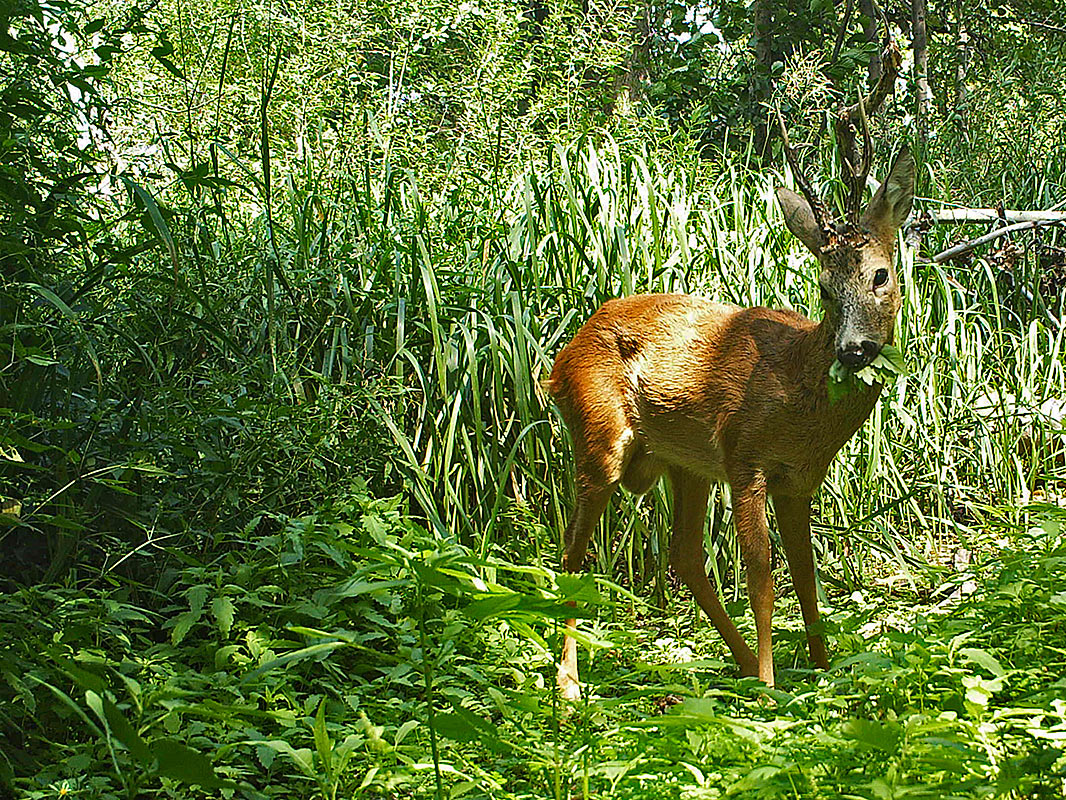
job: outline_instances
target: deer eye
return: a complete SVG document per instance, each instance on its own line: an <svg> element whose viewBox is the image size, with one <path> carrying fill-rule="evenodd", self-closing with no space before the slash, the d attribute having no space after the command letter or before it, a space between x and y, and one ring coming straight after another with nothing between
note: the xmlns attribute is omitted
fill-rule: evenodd
<svg viewBox="0 0 1066 800"><path fill-rule="evenodd" d="M878 288L885 285L888 280L888 271L884 268L880 268L875 272L874 279L874 288Z"/></svg>
<svg viewBox="0 0 1066 800"><path fill-rule="evenodd" d="M831 294L828 290L824 285L820 284L819 286L820 292L820 296L823 304L831 303L833 298Z"/></svg>

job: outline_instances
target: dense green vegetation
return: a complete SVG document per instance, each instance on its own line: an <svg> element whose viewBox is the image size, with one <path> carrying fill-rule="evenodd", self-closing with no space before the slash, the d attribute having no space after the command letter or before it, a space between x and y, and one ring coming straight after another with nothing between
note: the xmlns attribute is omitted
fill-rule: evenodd
<svg viewBox="0 0 1066 800"><path fill-rule="evenodd" d="M828 197L843 192L826 125L828 109L862 82L872 48L857 9L836 45L845 9L817 2L799 17L770 2L712 7L439 1L355 6L26 2L0 7L0 723L0 797L101 797L1061 797L1066 786L1066 514L1062 510L1065 258L1057 228L997 241L958 261L930 261L950 241L986 230L930 228L900 258L905 297L896 339L910 367L839 458L817 500L816 540L833 669L812 671L783 565L778 563L777 690L737 677L723 647L666 567L670 489L615 500L593 543L594 577L557 574L560 533L571 505L569 444L539 385L558 349L604 299L636 291L681 291L820 314L812 260L783 228L772 188L792 180L765 129L766 100L779 103ZM932 107L921 110L913 71L873 127L882 159L906 139L921 159L920 211L950 205L1048 209L1066 204L1066 16L1048 3L938 4L929 9ZM708 523L708 563L742 629L751 637L726 492L717 490ZM582 616L584 701L570 708L552 690L561 625L574 599ZM908 8L886 10L910 64Z"/></svg>

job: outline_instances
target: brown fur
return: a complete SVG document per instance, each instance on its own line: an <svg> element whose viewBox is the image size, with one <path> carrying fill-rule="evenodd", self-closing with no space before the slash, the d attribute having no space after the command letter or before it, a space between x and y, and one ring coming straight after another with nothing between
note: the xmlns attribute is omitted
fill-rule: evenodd
<svg viewBox="0 0 1066 800"><path fill-rule="evenodd" d="M909 211L913 184L913 161L904 153L870 204L859 228L843 230L834 240L826 243L802 197L779 190L787 225L819 256L826 314L817 324L792 311L738 307L684 295L647 295L607 301L557 356L548 384L573 440L577 505L565 535L564 568L580 570L589 538L610 497L619 485L639 494L648 491L662 474L669 474L676 499L670 561L726 641L743 671L773 685L770 625L773 600L765 500L773 497L781 534L806 625L817 625L818 615L809 522L811 499L837 452L868 417L881 387L864 387L831 406L827 393L828 372L841 351L862 341L876 350L890 340L901 298L893 264L896 230ZM703 533L709 482L726 480L733 488L734 512L758 634L758 659L726 615L704 569ZM565 692L574 697L577 685L576 648L569 637L558 677ZM808 635L812 660L823 668L829 664L821 635ZM879 270L888 272L887 282L877 285Z"/></svg>

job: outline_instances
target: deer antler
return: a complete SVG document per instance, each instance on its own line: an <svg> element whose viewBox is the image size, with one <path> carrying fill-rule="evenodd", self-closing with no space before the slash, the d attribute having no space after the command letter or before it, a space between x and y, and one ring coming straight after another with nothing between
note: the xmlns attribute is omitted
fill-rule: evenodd
<svg viewBox="0 0 1066 800"><path fill-rule="evenodd" d="M847 228L855 229L859 223L864 191L871 167L873 148L869 127L869 117L876 113L888 95L892 94L901 66L902 58L899 48L892 40L887 19L882 11L881 16L884 26L882 44L881 73L875 87L865 96L860 92L857 102L840 110L834 122L834 130L843 167L843 176L847 189L845 203ZM827 243L836 240L837 230L830 222L824 203L808 181L799 165L795 152L791 146L779 107L775 108L786 158L799 188L811 207L816 222L825 235ZM862 133L861 155L855 137L860 128Z"/></svg>
<svg viewBox="0 0 1066 800"><path fill-rule="evenodd" d="M844 179L849 191L846 200L847 223L850 227L858 224L862 203L862 199L872 160L872 145L868 123L869 116L875 114L888 95L892 93L901 65L902 57L898 47L891 39L886 19L883 42L882 67L880 78L871 92L865 98L861 92L858 101L853 105L842 109L835 120L834 127L840 155L844 168ZM856 143L856 129L861 127L863 141L861 158Z"/></svg>
<svg viewBox="0 0 1066 800"><path fill-rule="evenodd" d="M836 235L836 231L830 223L824 204L821 198L808 181L799 163L795 152L791 145L783 119L778 105L775 109L781 135L784 152L795 181L810 206L816 222L825 236L827 242L832 241Z"/></svg>
<svg viewBox="0 0 1066 800"><path fill-rule="evenodd" d="M849 124L844 134L850 146L841 148L841 154L847 170L846 183L848 187L848 194L845 201L846 219L849 225L857 225L861 210L863 193L871 165L872 145L864 102L861 93L857 104L863 139L860 158L854 139L854 127ZM840 126L837 127L838 141L840 141Z"/></svg>

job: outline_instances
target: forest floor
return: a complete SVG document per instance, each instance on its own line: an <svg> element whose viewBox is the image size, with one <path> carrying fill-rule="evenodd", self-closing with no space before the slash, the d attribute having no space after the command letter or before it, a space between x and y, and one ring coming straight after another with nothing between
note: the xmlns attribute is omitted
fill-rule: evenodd
<svg viewBox="0 0 1066 800"><path fill-rule="evenodd" d="M808 669L798 610L784 580L775 618L776 689L738 677L717 636L681 593L664 616L600 577L567 575L473 555L463 547L436 539L402 515L397 502L362 497L310 517L276 518L213 543L217 557L205 565L190 559L153 589L116 576L83 589L33 587L0 598L4 677L15 698L2 713L10 741L0 759L7 783L19 797L230 797L705 798L728 797L875 798L1062 797L1066 778L1066 554L1061 512L1048 506L1030 530L1001 531L932 594L878 583L854 592L830 590L824 624L834 658L829 672ZM568 707L554 691L554 665L571 599L579 603L583 699ZM753 635L745 600L728 604L746 636Z"/></svg>

